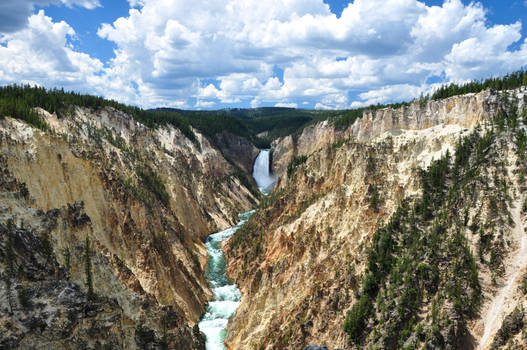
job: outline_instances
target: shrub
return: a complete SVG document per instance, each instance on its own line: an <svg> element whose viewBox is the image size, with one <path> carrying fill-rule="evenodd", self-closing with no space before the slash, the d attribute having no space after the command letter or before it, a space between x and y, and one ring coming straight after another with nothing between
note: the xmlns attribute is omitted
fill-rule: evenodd
<svg viewBox="0 0 527 350"><path fill-rule="evenodd" d="M362 335L366 326L368 320L370 316L373 311L372 302L368 295L365 293L363 293L360 298L358 302L355 303L350 311L348 312L344 322L344 330L349 336L350 341L357 345L361 342Z"/></svg>
<svg viewBox="0 0 527 350"><path fill-rule="evenodd" d="M149 167L142 168L141 166L136 169L137 174L147 189L158 199L166 206L170 205L169 204L169 195L165 189L165 185L163 181L155 171Z"/></svg>
<svg viewBox="0 0 527 350"><path fill-rule="evenodd" d="M287 174L289 178L293 176L294 172L295 172L297 167L305 163L306 162L308 157L304 155L305 156L299 156L294 158L288 165L287 170Z"/></svg>
<svg viewBox="0 0 527 350"><path fill-rule="evenodd" d="M29 293L27 289L23 288L21 289L19 289L17 293L18 295L18 299L20 304L24 309L28 309L31 305L31 302Z"/></svg>

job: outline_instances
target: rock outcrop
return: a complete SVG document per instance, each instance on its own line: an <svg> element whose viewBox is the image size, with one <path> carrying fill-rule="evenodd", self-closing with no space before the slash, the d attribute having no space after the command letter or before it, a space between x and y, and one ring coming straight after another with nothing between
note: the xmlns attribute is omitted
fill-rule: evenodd
<svg viewBox="0 0 527 350"><path fill-rule="evenodd" d="M373 111L366 111L361 118L344 130L337 129L332 123L325 121L305 128L299 137L288 136L273 142L274 170L279 179L284 179L284 175L288 165L294 157L312 154L315 151L328 146L342 139L351 138L364 141L372 140L387 133L396 136L403 130L425 130L438 125L455 125L460 127L469 128L483 122L496 113L498 106L498 95L488 90L478 94L470 94L452 97L444 100L419 102L415 101L408 106L403 106L398 109L387 108ZM281 187L284 181L280 181Z"/></svg>
<svg viewBox="0 0 527 350"><path fill-rule="evenodd" d="M254 161L258 155L259 151L253 144L246 139L226 131L224 131L216 135L216 142L226 158L234 163L248 174L252 174Z"/></svg>
<svg viewBox="0 0 527 350"><path fill-rule="evenodd" d="M203 241L209 233L231 226L237 219L237 213L251 209L259 201L246 185L248 179L223 157L221 152L196 130L197 142L190 141L178 129L168 126L151 129L140 124L124 113L110 108L95 110L76 107L71 115L60 118L40 109L40 114L50 126L51 131L43 132L11 118L0 119L0 150L4 182L21 186L17 194L5 186L0 190L2 211L2 239L23 243L14 253L19 259L14 261L15 273L9 270L10 259L4 254L0 263L0 271L11 285L0 284L1 328L14 330L0 335L0 340L23 349L42 344L39 348L71 348L68 344L74 338L73 348L108 346L125 349L154 348L164 344L173 349L204 349L203 339L195 326L204 312L211 294L203 272L207 259ZM87 236L91 243L92 281L95 300L87 299L85 244ZM32 309L24 312L24 305L14 304L10 313L6 296L14 296L23 287ZM7 220L15 225L6 231ZM44 246L35 245L45 237ZM45 262L41 255L45 253L49 258ZM33 270L42 270L36 276Z"/></svg>
<svg viewBox="0 0 527 350"><path fill-rule="evenodd" d="M489 129L485 125L501 111L507 111L509 104L506 94L487 91L423 104L416 103L397 110L386 109L366 114L345 130L335 130L331 123L325 122L305 129L297 139L288 136L274 144L274 168L279 177L279 187L263 200L252 218L229 242L227 248L229 272L242 291L242 301L235 317L229 325L226 342L230 349L290 349L303 348L309 344L324 344L330 348L352 348L343 330L344 318L360 295L360 287L368 258L367 250L373 233L387 222L403 199L415 197L421 193L420 169L424 169L447 152L451 153L462 136L475 132L482 135ZM505 198L514 196L520 202L523 185L513 174L521 173L525 167L517 158L514 137L503 136L485 173L490 179L487 186L477 187L467 215L468 224L492 215L497 216L502 236L493 236L490 246L506 246L503 258L503 275L508 276L526 267L507 264L515 255L523 239L514 233L512 227L523 227L524 214L512 220L511 227L501 221L518 202L506 204ZM467 323L471 340L462 338L466 328L445 327L443 338L463 342L469 348L475 346L483 334L481 323L486 323L485 309L494 298L494 293L505 280L488 265L490 258L482 247L480 255L483 262L478 262L484 304L480 321L476 319ZM494 192L501 182L508 184L500 211L488 214L494 197L502 198ZM477 251L482 243L471 229L465 238L473 251ZM446 320L459 319L452 305L443 305L441 313ZM503 173L501 163L512 161L510 173ZM288 172L288 164L297 156L304 156ZM375 331L370 337L386 338L387 334L378 334L375 325L370 325ZM519 98L522 109L524 90L512 92ZM408 346L418 342L418 335L406 340ZM430 304L421 311L423 318L430 313ZM519 299L515 296L510 306L517 305Z"/></svg>

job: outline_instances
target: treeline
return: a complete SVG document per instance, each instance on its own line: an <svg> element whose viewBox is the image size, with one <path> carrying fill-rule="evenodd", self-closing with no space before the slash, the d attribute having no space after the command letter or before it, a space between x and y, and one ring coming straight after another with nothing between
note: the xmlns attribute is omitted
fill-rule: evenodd
<svg viewBox="0 0 527 350"><path fill-rule="evenodd" d="M193 120L198 119L205 120L207 125L209 121L217 125L213 128L217 130L219 125L221 130L227 130L248 138L259 148L269 148L271 140L296 133L310 123L319 115L324 112L311 110L277 107L261 107L263 108L247 109L238 108L232 109L225 109L214 111L189 111L163 108L158 110L168 110L175 111ZM261 137L257 137L256 135L265 132L267 136Z"/></svg>
<svg viewBox="0 0 527 350"><path fill-rule="evenodd" d="M23 120L27 123L43 130L49 129L47 125L34 110L36 106L56 114L60 118L72 112L73 106L77 106L98 109L104 107L111 107L129 114L136 120L149 127L169 124L177 128L192 141L197 141L191 127L196 129L213 140L216 134L225 131L247 138L259 148L269 148L271 140L288 135L299 135L306 126L328 119L340 130L346 129L367 111L390 107L394 109L409 105L409 101L393 104L380 104L354 109L335 111L318 111L279 107L268 107L252 109L226 109L215 111L189 111L167 108L148 110L96 96L64 91L64 89L47 89L40 87L25 85L8 85L0 88L0 118L7 116ZM442 86L430 96L420 97L421 102L430 99L436 100L462 94L479 92L489 88L496 90L511 89L527 85L527 72L522 70L501 77L472 82L460 85L452 84ZM267 136L260 138L255 135L265 132Z"/></svg>
<svg viewBox="0 0 527 350"><path fill-rule="evenodd" d="M502 228L512 223L509 208L512 202L507 175L506 162L500 152L503 140L507 138L515 144L515 152L521 160L526 159L527 137L520 123L527 123L527 108L519 110L517 98L510 99L505 91L502 95L509 103L509 108L499 111L491 122L490 128L484 132L478 127L470 134L459 140L452 155L448 152L441 158L432 162L428 168L420 171L421 195L403 201L385 226L376 231L366 251L367 259L365 272L360 290L356 291L357 300L347 315L343 326L350 342L358 347L368 343L387 349L406 348L418 348L418 343L439 348L451 347L458 348L468 321L477 316L482 302L482 295L476 260L490 268L493 284L501 272L504 265L503 247L505 243ZM468 231L480 236L475 256L469 247L467 236ZM456 337L445 339L441 332L452 327L451 317L458 320ZM518 176L521 185L525 183L527 170L521 161ZM453 309L446 313L442 312L440 305L452 305ZM424 309L430 311L425 320L420 313ZM482 204L477 206L473 200L478 197L482 198ZM486 216L493 219L484 221L479 219Z"/></svg>
<svg viewBox="0 0 527 350"><path fill-rule="evenodd" d="M436 100L469 93L477 93L487 89L500 90L514 89L523 86L527 86L527 71L521 70L501 77L490 78L485 80L475 81L459 85L459 84L452 83L448 85L444 85L437 90L432 94L431 99Z"/></svg>
<svg viewBox="0 0 527 350"><path fill-rule="evenodd" d="M312 121L312 118L307 111L297 111L293 110L282 114L260 117L245 121L246 123L251 130L256 134L267 132L266 140L271 140L288 135L293 134L307 124Z"/></svg>
<svg viewBox="0 0 527 350"><path fill-rule="evenodd" d="M357 119L362 118L363 114L368 111L374 111L382 109L387 108L397 109L403 106L408 106L411 104L408 102L399 102L401 103L380 104L378 103L376 104L354 109L343 110L325 111L319 115L314 118L314 122L317 122L325 120L330 120L338 130L343 130L347 128L354 123Z"/></svg>
<svg viewBox="0 0 527 350"><path fill-rule="evenodd" d="M75 106L97 109L105 107L111 107L124 112L130 115L136 120L150 127L154 127L161 125L170 124L179 129L191 140L196 140L194 134L189 126L189 122L174 113L148 111L134 106L125 105L116 101L102 98L102 97L64 91L64 89L48 89L41 87L26 85L9 85L0 87L0 118L7 116L17 119L23 120L29 124L43 130L49 129L44 120L38 116L34 109L36 107L40 107L51 113L56 113L57 117L61 118L72 112L72 108Z"/></svg>
<svg viewBox="0 0 527 350"><path fill-rule="evenodd" d="M442 86L431 95L424 96L420 96L419 101L425 101L430 99L438 100L454 96L470 93L477 93L487 89L498 90L505 90L518 88L522 86L527 86L527 71L521 70L506 75L502 77L489 78L484 80L477 81L473 81L463 84L457 84L453 83ZM411 102L401 102L399 103L371 105L367 107L360 108L341 111L330 111L325 114L320 115L314 118L314 121L319 121L327 119L331 120L337 129L343 130L351 125L367 111L373 111L385 108L391 108L396 109L405 106L409 106Z"/></svg>
<svg viewBox="0 0 527 350"><path fill-rule="evenodd" d="M145 110L141 108L120 103L116 101L96 96L64 91L64 89L48 89L41 87L26 85L9 85L0 87L0 118L7 116L24 121L42 130L46 130L50 128L36 111L34 107L40 107L51 113L56 113L58 118L62 118L72 113L75 106L91 108L96 110L105 107L111 107L131 115L137 121L149 127L154 128L163 125L171 125L178 129L190 140L198 142L191 126L213 140L216 134L225 131L247 138L259 148L269 148L269 140L258 139L245 121L230 115L225 111L216 111L212 113L193 111L183 111L168 109Z"/></svg>
<svg viewBox="0 0 527 350"><path fill-rule="evenodd" d="M248 126L246 121L233 116L225 110L217 111L191 111L177 110L165 108L147 111L155 116L159 114L165 114L169 116L175 116L189 125L195 128L214 141L217 134L226 131L239 136L244 137L253 143L257 148L270 148L269 141L258 138L252 130Z"/></svg>

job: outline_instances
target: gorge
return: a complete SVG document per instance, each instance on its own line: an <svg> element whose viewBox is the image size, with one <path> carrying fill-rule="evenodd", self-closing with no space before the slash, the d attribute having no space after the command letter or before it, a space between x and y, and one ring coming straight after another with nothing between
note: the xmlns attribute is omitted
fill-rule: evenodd
<svg viewBox="0 0 527 350"><path fill-rule="evenodd" d="M238 288L226 275L226 263L223 253L222 242L231 237L250 217L254 212L254 210L239 214L239 223L235 226L211 235L206 238L206 245L209 258L205 274L214 295L207 308L207 312L203 317L199 325L200 330L206 335L206 350L225 350L224 342L226 334L226 328L228 321L235 313L241 298L241 294ZM255 161L253 171L253 176L256 181L261 193L268 194L274 184L274 178L270 171L270 165L269 150L261 150L258 155Z"/></svg>
<svg viewBox="0 0 527 350"><path fill-rule="evenodd" d="M364 111L359 117L342 124L339 113L307 123L296 132L275 138L268 149L258 150L256 138L230 119L217 134L190 125L188 130L172 123L147 126L125 111L110 106L90 107L73 105L66 114L35 108L45 129L8 115L0 120L0 348L230 349L303 349L314 343L332 349L382 348L525 349L524 309L527 286L525 251L526 204L527 90L523 87L503 91L489 90Z"/></svg>
<svg viewBox="0 0 527 350"><path fill-rule="evenodd" d="M0 0L0 350L527 350L527 0Z"/></svg>

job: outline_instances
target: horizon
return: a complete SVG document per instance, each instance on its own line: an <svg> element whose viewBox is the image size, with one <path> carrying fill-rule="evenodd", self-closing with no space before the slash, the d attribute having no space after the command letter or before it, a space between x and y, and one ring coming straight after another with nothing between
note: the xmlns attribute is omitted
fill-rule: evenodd
<svg viewBox="0 0 527 350"><path fill-rule="evenodd" d="M193 111L269 107L282 107L306 110L343 110L410 101L445 84L464 82L502 75L525 68L527 63L527 42L526 27L527 1L514 0L507 4L497 0L424 0L354 0L293 0L285 4L272 0L248 2L243 6L235 2L217 3L189 1L117 0L9 0L0 5L0 70L0 85L29 83L48 88L57 88L102 97L145 109L170 108Z"/></svg>

